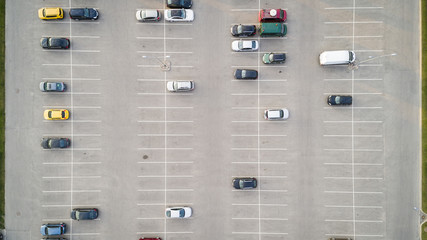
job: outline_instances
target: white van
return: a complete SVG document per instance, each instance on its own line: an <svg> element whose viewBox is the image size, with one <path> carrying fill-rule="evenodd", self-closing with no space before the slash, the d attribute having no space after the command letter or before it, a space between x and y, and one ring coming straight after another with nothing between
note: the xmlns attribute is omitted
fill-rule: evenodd
<svg viewBox="0 0 427 240"><path fill-rule="evenodd" d="M346 64L350 64L354 62L356 58L355 54L353 51L343 50L340 50L336 51L325 51L321 53L319 57L320 63L320 65L335 65Z"/></svg>

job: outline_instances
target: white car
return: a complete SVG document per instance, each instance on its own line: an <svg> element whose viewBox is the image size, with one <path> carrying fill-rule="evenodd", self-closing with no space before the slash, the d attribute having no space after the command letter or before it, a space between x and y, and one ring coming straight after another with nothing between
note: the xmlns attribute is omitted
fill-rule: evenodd
<svg viewBox="0 0 427 240"><path fill-rule="evenodd" d="M161 15L160 11L151 9L141 9L143 10L138 10L136 13L136 19L139 21L144 21L142 22L149 21L158 21L161 19Z"/></svg>
<svg viewBox="0 0 427 240"><path fill-rule="evenodd" d="M166 213L166 217L171 218L187 218L191 217L192 213L192 209L189 207L173 207L171 208L166 208L165 215Z"/></svg>
<svg viewBox="0 0 427 240"><path fill-rule="evenodd" d="M168 81L167 84L167 90L171 92L178 92L191 91L194 89L194 85L195 86L193 81Z"/></svg>
<svg viewBox="0 0 427 240"><path fill-rule="evenodd" d="M242 51L254 51L258 50L259 45L257 40L237 40L232 42L232 50L235 51L239 52Z"/></svg>
<svg viewBox="0 0 427 240"><path fill-rule="evenodd" d="M285 120L289 118L289 111L286 109L267 109L269 110L265 110L264 114L264 118L267 120Z"/></svg>
<svg viewBox="0 0 427 240"><path fill-rule="evenodd" d="M188 9L168 9L164 10L164 16L166 21L173 22L190 22L194 20L194 13L192 10Z"/></svg>

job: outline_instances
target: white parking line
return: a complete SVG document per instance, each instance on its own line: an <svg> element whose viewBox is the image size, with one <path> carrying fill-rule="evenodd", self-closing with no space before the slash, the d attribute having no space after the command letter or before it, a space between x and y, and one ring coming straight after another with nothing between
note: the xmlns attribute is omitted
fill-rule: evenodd
<svg viewBox="0 0 427 240"><path fill-rule="evenodd" d="M259 66L243 65L241 66L230 66L233 68L259 68L257 67L262 68L284 68L288 67L284 65L280 66Z"/></svg>
<svg viewBox="0 0 427 240"><path fill-rule="evenodd" d="M162 26L162 27L165 26L191 26L194 24L190 23L165 23L161 24L155 23L144 23L139 22L135 23L138 25L140 24L147 25Z"/></svg>
<svg viewBox="0 0 427 240"><path fill-rule="evenodd" d="M190 38L176 37L164 37L166 38L162 37L135 37L138 39L146 39L151 40L149 39L157 40L161 40L159 39L164 40L162 39L167 40L191 40L194 38Z"/></svg>
<svg viewBox="0 0 427 240"><path fill-rule="evenodd" d="M356 10L369 9L382 9L385 7L329 7L327 8L323 8L326 10L354 10L358 9Z"/></svg>
<svg viewBox="0 0 427 240"><path fill-rule="evenodd" d="M325 205L325 207L332 208L354 208L352 207L358 208L362 208L377 209L381 209L384 207L380 206L359 206L343 205Z"/></svg>
<svg viewBox="0 0 427 240"><path fill-rule="evenodd" d="M352 150L356 152L380 152L384 150L380 149L356 149L346 148L340 149L336 148L338 149L322 149L325 151L352 151Z"/></svg>
<svg viewBox="0 0 427 240"><path fill-rule="evenodd" d="M288 135L281 135L277 134L271 135L262 134L258 135L252 134L239 134L235 135L230 135L233 137L258 137L256 136L263 137L285 137Z"/></svg>
<svg viewBox="0 0 427 240"><path fill-rule="evenodd" d="M166 175L168 176L160 175L140 175L142 176L137 176L137 178L161 178L159 177L164 178L164 177L171 178L191 178L194 176L190 175Z"/></svg>
<svg viewBox="0 0 427 240"><path fill-rule="evenodd" d="M348 93L339 93L340 94L355 95L381 95L384 93L380 92L350 92ZM325 95L334 95L339 94L337 93L332 93L328 92L326 93L322 93Z"/></svg>
<svg viewBox="0 0 427 240"><path fill-rule="evenodd" d="M163 203L137 203L137 206L166 206L164 205L173 206L182 206L193 205L193 203L165 203L167 204Z"/></svg>
<svg viewBox="0 0 427 240"><path fill-rule="evenodd" d="M288 221L288 219L286 218L232 218L232 220L262 220L277 221Z"/></svg>
<svg viewBox="0 0 427 240"><path fill-rule="evenodd" d="M382 125L383 121L347 121L341 120L343 121L337 120L333 120L329 121L322 121L325 123L352 123L350 122L359 123L381 123Z"/></svg>
<svg viewBox="0 0 427 240"><path fill-rule="evenodd" d="M253 235L288 235L288 233L278 232L232 232L232 234L236 234Z"/></svg>
<svg viewBox="0 0 427 240"><path fill-rule="evenodd" d="M146 82L165 82L165 80L163 79L137 79L137 81ZM188 79L167 79L170 81L192 81L194 80Z"/></svg>
<svg viewBox="0 0 427 240"><path fill-rule="evenodd" d="M97 164L101 164L101 162L44 162L41 164L46 165L84 165Z"/></svg>
<svg viewBox="0 0 427 240"><path fill-rule="evenodd" d="M339 194L354 194L352 193L357 194L383 194L383 192L359 192L353 191L355 192L351 191L324 191L324 193Z"/></svg>
<svg viewBox="0 0 427 240"><path fill-rule="evenodd" d="M364 237L373 237L377 238L381 237L382 239L383 235L372 235L358 234L342 233L329 233L324 235L329 236L347 236Z"/></svg>
<svg viewBox="0 0 427 240"><path fill-rule="evenodd" d="M58 207L62 207L69 208L71 207L71 205L52 205L46 204L48 205L42 205L43 208ZM98 204L88 204L86 205L72 205L72 208L73 207L85 207L89 206L98 207L102 205ZM68 220L70 220L69 218Z"/></svg>
<svg viewBox="0 0 427 240"><path fill-rule="evenodd" d="M231 9L231 11L259 11L259 9Z"/></svg>
<svg viewBox="0 0 427 240"><path fill-rule="evenodd" d="M75 52L80 53L98 53L102 51L98 50L74 50L73 48L73 53L77 53Z"/></svg>
<svg viewBox="0 0 427 240"><path fill-rule="evenodd" d="M325 39L342 39L359 38L381 38L384 36L380 35L373 36L375 35L371 36L324 36Z"/></svg>
<svg viewBox="0 0 427 240"><path fill-rule="evenodd" d="M81 21L42 21L42 24L100 24L99 22L89 21L91 22Z"/></svg>
<svg viewBox="0 0 427 240"><path fill-rule="evenodd" d="M351 22L324 22L324 24L354 24L352 23L357 24L381 24L384 22L382 21L367 21L353 22L349 21Z"/></svg>
<svg viewBox="0 0 427 240"><path fill-rule="evenodd" d="M232 151L258 151L256 150L265 151L287 151L287 149L285 148L231 148Z"/></svg>
<svg viewBox="0 0 427 240"><path fill-rule="evenodd" d="M99 137L103 135L99 134L73 134L73 136L84 137ZM48 136L66 136L70 134L71 133L66 133L60 134L54 133L52 134L42 134L43 137Z"/></svg>
<svg viewBox="0 0 427 240"><path fill-rule="evenodd" d="M71 36L71 38L89 38L96 39L101 37L99 36Z"/></svg>
<svg viewBox="0 0 427 240"><path fill-rule="evenodd" d="M75 67L98 67L101 65L93 64L42 64L42 66L55 66L57 67L59 66L72 67L70 66Z"/></svg>
<svg viewBox="0 0 427 240"><path fill-rule="evenodd" d="M166 217L162 217L154 218L155 217L147 218L138 217L135 219L140 220L164 220L165 218Z"/></svg>
<svg viewBox="0 0 427 240"><path fill-rule="evenodd" d="M180 120L176 121L165 121L149 120L140 120L136 122L141 123L166 123L164 122L169 123L192 123L195 121L178 121Z"/></svg>
<svg viewBox="0 0 427 240"><path fill-rule="evenodd" d="M360 180L383 180L383 178L379 178L365 177L353 177L355 178L351 177L324 177L324 179L328 179L345 180L353 180L351 179Z"/></svg>
<svg viewBox="0 0 427 240"><path fill-rule="evenodd" d="M164 52L162 51L135 51L138 53L150 53L157 54L161 53L162 54L193 54L193 52L188 52L190 51L184 52L185 51L180 52L180 51L175 52L169 51Z"/></svg>
<svg viewBox="0 0 427 240"><path fill-rule="evenodd" d="M242 120L238 121L230 121L233 123L263 123L274 124L278 124L280 122L280 124L286 123L286 121L275 121L276 122L271 121L261 120L262 121L258 120L259 121L255 120L251 121L247 120Z"/></svg>
<svg viewBox="0 0 427 240"><path fill-rule="evenodd" d="M362 67L381 67L384 65L382 64L360 64L357 66Z"/></svg>
<svg viewBox="0 0 427 240"><path fill-rule="evenodd" d="M100 233L73 233L75 232L71 233L73 234L67 233L63 235L70 236L89 236L96 235L100 235Z"/></svg>
<svg viewBox="0 0 427 240"><path fill-rule="evenodd" d="M233 93L230 95L235 96L259 96L257 95L262 96L285 96L288 94L284 93Z"/></svg>
<svg viewBox="0 0 427 240"><path fill-rule="evenodd" d="M164 192L162 191L169 192L190 192L195 190L193 189L139 189L136 191L141 192Z"/></svg>
<svg viewBox="0 0 427 240"><path fill-rule="evenodd" d="M272 80L267 79L264 79L260 80L250 80L250 82L285 82L288 80L286 79L276 80L270 79ZM242 82L242 80L239 80L233 79L230 81L235 82Z"/></svg>
<svg viewBox="0 0 427 240"><path fill-rule="evenodd" d="M173 148L167 147L169 148L136 148L139 150L186 150L184 151L189 150L193 150L193 148Z"/></svg>
<svg viewBox="0 0 427 240"><path fill-rule="evenodd" d="M98 193L102 191L100 190L53 190L49 191L45 190L41 192L44 193Z"/></svg>
<svg viewBox="0 0 427 240"><path fill-rule="evenodd" d="M350 222L367 223L381 223L384 221L380 220L352 220L354 219L349 220L345 220L331 219L326 219L323 221L330 222Z"/></svg>
<svg viewBox="0 0 427 240"><path fill-rule="evenodd" d="M248 189L243 191L241 190L237 190L235 189L230 191L235 192L283 192L285 193L289 191L287 190L266 190L262 189L258 190L254 189Z"/></svg>
<svg viewBox="0 0 427 240"><path fill-rule="evenodd" d="M354 79L348 78L350 79L324 79L324 81L380 81L384 80L382 78L378 78L364 79Z"/></svg>
<svg viewBox="0 0 427 240"><path fill-rule="evenodd" d="M69 78L41 78L44 80L62 80L67 81L65 80L81 81L98 81L102 79L98 78L71 78L73 79Z"/></svg>
<svg viewBox="0 0 427 240"><path fill-rule="evenodd" d="M323 163L326 165L348 165L363 166L383 166L383 164L377 163Z"/></svg>
<svg viewBox="0 0 427 240"><path fill-rule="evenodd" d="M46 108L60 108L77 109L99 109L102 107L100 106L47 106L45 105L41 107Z"/></svg>
<svg viewBox="0 0 427 240"><path fill-rule="evenodd" d="M284 165L288 163L286 162L230 162L233 164L267 164L276 165L274 164L279 165Z"/></svg>
<svg viewBox="0 0 427 240"><path fill-rule="evenodd" d="M354 50L354 52L382 52L385 50L371 50L367 49L363 50L362 49L360 50Z"/></svg>
<svg viewBox="0 0 427 240"><path fill-rule="evenodd" d="M172 96L177 95L181 95L185 96L186 95L190 96L194 94L192 93L182 93L184 92L178 93L163 93L165 92L159 93L144 93L138 92L137 95L161 95L161 96L165 95Z"/></svg>
<svg viewBox="0 0 427 240"><path fill-rule="evenodd" d="M137 65L137 67L144 68L159 68L159 65ZM173 65L174 68L192 68L195 66L187 66Z"/></svg>
<svg viewBox="0 0 427 240"><path fill-rule="evenodd" d="M231 205L235 206L259 206L257 205L266 206L278 206L286 207L289 205L287 204L261 204L263 203L257 204L259 203L253 204L247 204L238 203L234 204Z"/></svg>
<svg viewBox="0 0 427 240"><path fill-rule="evenodd" d="M142 137L146 137L146 136L150 137L154 137L158 136L163 137L167 136L176 137L191 137L194 135L192 134L137 134L137 136Z"/></svg>
<svg viewBox="0 0 427 240"><path fill-rule="evenodd" d="M192 164L195 162L191 161L185 161L179 162L169 161L166 163L171 164ZM164 162L136 162L139 164L164 164Z"/></svg>
<svg viewBox="0 0 427 240"><path fill-rule="evenodd" d="M164 233L171 234L193 234L193 232L168 232L162 231L164 232L138 232L135 234L166 234Z"/></svg>
<svg viewBox="0 0 427 240"><path fill-rule="evenodd" d="M322 135L325 137L359 137L363 138L361 137L366 138L379 138L384 136L382 135Z"/></svg>
<svg viewBox="0 0 427 240"><path fill-rule="evenodd" d="M193 107L181 107L177 106L171 107L172 106L168 107L167 106L165 107L136 107L139 109L193 109ZM191 122L193 122L192 120Z"/></svg>

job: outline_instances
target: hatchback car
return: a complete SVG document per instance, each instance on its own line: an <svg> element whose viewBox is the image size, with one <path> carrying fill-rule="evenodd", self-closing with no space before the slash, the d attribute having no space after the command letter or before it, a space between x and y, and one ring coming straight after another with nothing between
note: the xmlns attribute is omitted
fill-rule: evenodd
<svg viewBox="0 0 427 240"><path fill-rule="evenodd" d="M167 84L167 90L171 92L179 92L190 91L194 90L195 85L193 81L168 81Z"/></svg>
<svg viewBox="0 0 427 240"><path fill-rule="evenodd" d="M252 189L257 187L257 182L256 178L234 178L232 182L233 187L236 189Z"/></svg>
<svg viewBox="0 0 427 240"><path fill-rule="evenodd" d="M172 8L191 8L193 3L192 0L166 0L166 3L167 7Z"/></svg>
<svg viewBox="0 0 427 240"><path fill-rule="evenodd" d="M49 109L44 111L44 119L49 120L67 120L69 117L69 111L66 109Z"/></svg>
<svg viewBox="0 0 427 240"><path fill-rule="evenodd" d="M286 21L287 18L287 14L285 10L281 9L261 9L259 13L259 21L262 22L282 22Z"/></svg>
<svg viewBox="0 0 427 240"><path fill-rule="evenodd" d="M244 25L238 24L240 25L233 25L231 28L231 34L236 37L246 37L250 36L255 35L256 31L256 26L254 25Z"/></svg>
<svg viewBox="0 0 427 240"><path fill-rule="evenodd" d="M237 79L257 79L258 75L258 72L256 70L244 69L237 69L234 74L234 77Z"/></svg>
<svg viewBox="0 0 427 240"><path fill-rule="evenodd" d="M74 220L92 220L97 218L98 216L98 209L94 208L75 208L77 209L73 209L71 213L71 218Z"/></svg>
<svg viewBox="0 0 427 240"><path fill-rule="evenodd" d="M168 10L164 10L164 12L165 20L171 22L190 22L194 20L194 13L192 10L186 9L166 9Z"/></svg>
<svg viewBox="0 0 427 240"><path fill-rule="evenodd" d="M141 9L143 10L138 10L136 13L136 19L139 21L145 22L152 21L160 21L161 17L161 15L160 11L151 9Z"/></svg>
<svg viewBox="0 0 427 240"><path fill-rule="evenodd" d="M40 39L40 44L42 48L49 49L68 49L70 46L70 40L66 38L47 37L44 37Z"/></svg>
<svg viewBox="0 0 427 240"><path fill-rule="evenodd" d="M286 54L284 53L267 53L263 55L262 59L263 63L268 64L284 63L286 59Z"/></svg>
<svg viewBox="0 0 427 240"><path fill-rule="evenodd" d="M62 19L63 17L63 9L61 8L42 8L38 10L38 15L40 19L45 20L58 19Z"/></svg>
<svg viewBox="0 0 427 240"><path fill-rule="evenodd" d="M41 144L41 145L44 149L63 148L68 148L70 145L70 139L68 138L53 138L49 137L47 138L43 138Z"/></svg>
<svg viewBox="0 0 427 240"><path fill-rule="evenodd" d="M267 120L285 120L289 118L289 111L286 109L267 109L269 110L265 110L264 114L264 118Z"/></svg>
<svg viewBox="0 0 427 240"><path fill-rule="evenodd" d="M65 91L66 87L65 83L61 82L41 82L39 86L40 90L43 92L61 92Z"/></svg>
<svg viewBox="0 0 427 240"><path fill-rule="evenodd" d="M97 20L99 16L99 12L94 8L71 8L69 12L70 18L76 20Z"/></svg>
<svg viewBox="0 0 427 240"><path fill-rule="evenodd" d="M327 101L329 105L351 105L352 103L352 96L335 95L331 95L329 96L328 97L328 101Z"/></svg>
<svg viewBox="0 0 427 240"><path fill-rule="evenodd" d="M259 45L257 40L237 40L232 42L232 50L235 51L239 52L242 51L254 51L258 50Z"/></svg>
<svg viewBox="0 0 427 240"><path fill-rule="evenodd" d="M52 224L48 223L47 224L43 224L41 227L40 232L43 236L60 235L61 235L65 234L66 230L66 226L65 223Z"/></svg>
<svg viewBox="0 0 427 240"><path fill-rule="evenodd" d="M171 208L166 208L166 209L165 213L166 217L171 218L187 218L191 217L192 213L192 209L189 207L173 207Z"/></svg>

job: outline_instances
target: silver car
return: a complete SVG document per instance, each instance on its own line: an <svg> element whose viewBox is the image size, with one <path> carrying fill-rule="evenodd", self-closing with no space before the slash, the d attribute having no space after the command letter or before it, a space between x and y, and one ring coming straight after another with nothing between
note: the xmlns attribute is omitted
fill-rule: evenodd
<svg viewBox="0 0 427 240"><path fill-rule="evenodd" d="M160 11L151 9L141 9L143 10L138 10L136 13L136 19L139 21L145 22L146 21L160 21L161 17L161 15Z"/></svg>
<svg viewBox="0 0 427 240"><path fill-rule="evenodd" d="M254 40L237 40L232 42L232 50L237 52L244 51L254 51L258 50L259 46L258 41Z"/></svg>
<svg viewBox="0 0 427 240"><path fill-rule="evenodd" d="M289 111L286 109L267 109L269 110L265 110L264 114L264 118L267 120L285 120L289 118Z"/></svg>
<svg viewBox="0 0 427 240"><path fill-rule="evenodd" d="M164 10L164 16L166 21L173 22L190 22L194 20L194 13L192 10L188 9L166 9L168 10Z"/></svg>
<svg viewBox="0 0 427 240"><path fill-rule="evenodd" d="M166 208L165 214L167 218L187 218L191 217L192 213L192 208L188 207L172 207L170 208Z"/></svg>
<svg viewBox="0 0 427 240"><path fill-rule="evenodd" d="M168 81L167 84L167 90L171 92L180 92L191 91L193 90L195 85L193 81Z"/></svg>
<svg viewBox="0 0 427 240"><path fill-rule="evenodd" d="M41 91L44 92L61 92L65 91L66 86L65 85L63 82L41 82L39 86Z"/></svg>

